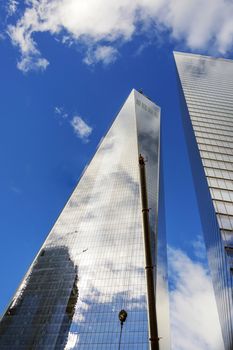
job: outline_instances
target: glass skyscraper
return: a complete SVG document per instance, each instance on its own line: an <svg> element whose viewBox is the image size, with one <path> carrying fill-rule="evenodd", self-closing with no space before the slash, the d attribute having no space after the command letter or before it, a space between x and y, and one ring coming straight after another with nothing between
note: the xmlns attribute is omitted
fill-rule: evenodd
<svg viewBox="0 0 233 350"><path fill-rule="evenodd" d="M178 72L183 120L184 129L188 147L193 176L202 223L216 298L224 342L226 350L233 350L233 228L233 61L225 59L217 59L199 55L174 52Z"/></svg>
<svg viewBox="0 0 233 350"><path fill-rule="evenodd" d="M85 170L78 184L57 220L43 245L28 271L0 322L0 349L43 349L116 350L121 349L128 350L159 349L152 345L157 339L148 340L157 332L160 350L168 350L170 346L169 340L166 254L162 184L159 174L161 168L160 155L160 108L142 94L133 90L117 116L110 129L100 144L92 160ZM127 311L127 318L122 327L117 314L122 310ZM150 316L156 320L151 333Z"/></svg>

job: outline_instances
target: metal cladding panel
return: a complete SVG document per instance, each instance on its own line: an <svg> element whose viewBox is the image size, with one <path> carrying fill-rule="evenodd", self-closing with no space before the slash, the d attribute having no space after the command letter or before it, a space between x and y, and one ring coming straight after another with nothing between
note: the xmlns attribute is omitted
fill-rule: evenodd
<svg viewBox="0 0 233 350"><path fill-rule="evenodd" d="M133 90L117 116L112 126L100 145L97 151L52 229L15 295L0 323L0 349L57 349L101 350L118 349L120 338L120 323L117 315L121 309L127 310L128 315L123 327L121 341L121 349L144 350L148 349L148 327L144 248L138 159L139 153L140 137L136 136L143 130L137 124L135 108L135 91ZM154 203L157 203L158 145L156 140L156 148L151 152L156 166L156 173L153 187ZM154 209L153 227L155 232L157 205ZM144 136L151 131L147 128L144 132ZM153 103L155 111L159 109Z"/></svg>
<svg viewBox="0 0 233 350"><path fill-rule="evenodd" d="M181 103L183 111L183 121L193 175L204 232L208 255L222 330L225 348L229 350L233 348L233 302L232 298L233 286L233 277L232 272L233 258L233 61L189 54L175 53L175 59L180 81Z"/></svg>

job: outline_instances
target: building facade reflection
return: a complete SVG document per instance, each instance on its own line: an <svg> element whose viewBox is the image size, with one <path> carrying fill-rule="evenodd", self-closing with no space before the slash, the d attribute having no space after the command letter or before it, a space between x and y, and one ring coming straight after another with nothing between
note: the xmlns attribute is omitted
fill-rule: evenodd
<svg viewBox="0 0 233 350"><path fill-rule="evenodd" d="M176 52L174 55L178 72L180 93L184 129L188 147L193 176L204 233L208 256L215 293L224 342L226 350L233 350L233 249L233 60L217 59L203 56Z"/></svg>
<svg viewBox="0 0 233 350"><path fill-rule="evenodd" d="M0 349L42 349L117 350L119 345L120 327L118 316L120 310L126 310L128 315L122 332L120 349L135 350L149 349L147 288L145 274L145 264L139 167L139 153L146 159L147 188L149 209L149 231L154 270L154 288L156 292L158 334L161 338L159 348L165 350L170 348L168 317L167 279L165 230L158 231L158 211L163 212L163 206L158 210L159 187L160 123L160 109L142 94L133 90L117 116L112 126L101 143L94 157L85 171L15 295L0 323Z"/></svg>

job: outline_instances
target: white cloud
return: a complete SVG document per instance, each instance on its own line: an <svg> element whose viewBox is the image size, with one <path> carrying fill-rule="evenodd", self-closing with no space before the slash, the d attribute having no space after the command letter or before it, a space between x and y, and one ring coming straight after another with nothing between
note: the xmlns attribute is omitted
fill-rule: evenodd
<svg viewBox="0 0 233 350"><path fill-rule="evenodd" d="M55 114L60 114L58 115L62 114L63 110L63 108L61 107L55 106L54 109Z"/></svg>
<svg viewBox="0 0 233 350"><path fill-rule="evenodd" d="M18 69L26 73L31 70L45 70L49 64L49 62L45 59L41 57L33 56L23 56L21 60L17 64Z"/></svg>
<svg viewBox="0 0 233 350"><path fill-rule="evenodd" d="M59 108L59 106L55 106L54 109L54 113L60 116L61 118L66 119L68 118L68 113L65 112L64 108L60 106Z"/></svg>
<svg viewBox="0 0 233 350"><path fill-rule="evenodd" d="M106 65L107 65L116 61L118 54L118 50L110 46L104 46L106 45L103 46L99 46L93 51L94 50L90 50L87 52L87 56L84 58L84 62L89 65L91 65L101 62Z"/></svg>
<svg viewBox="0 0 233 350"><path fill-rule="evenodd" d="M1 41L6 39L5 34L0 32L0 41Z"/></svg>
<svg viewBox="0 0 233 350"><path fill-rule="evenodd" d="M92 128L88 125L86 123L80 116L74 116L71 122L71 124L75 133L77 136L79 138L85 142L87 142L89 141L88 138L90 136L92 132Z"/></svg>
<svg viewBox="0 0 233 350"><path fill-rule="evenodd" d="M223 350L224 348L222 340L220 327L214 295L211 279L208 272L203 264L191 260L184 252L170 247L168 251L170 276L172 280L172 290L170 294L171 324L173 350Z"/></svg>
<svg viewBox="0 0 233 350"><path fill-rule="evenodd" d="M181 0L178 2L174 0L169 2L169 10L164 18L167 26L171 28L173 37L179 40L182 38L190 49L204 49L209 48L206 46L211 46L224 55L232 46L233 42L232 30L233 26L233 6L232 2L221 0ZM226 28L226 23L230 24L231 28Z"/></svg>
<svg viewBox="0 0 233 350"><path fill-rule="evenodd" d="M71 125L76 136L79 138L85 143L89 142L89 137L91 134L93 129L79 116L74 116L71 121L69 115L62 106L55 106L54 108L54 112L57 117L58 117L58 121L60 126L64 123L69 123L69 125Z"/></svg>
<svg viewBox="0 0 233 350"><path fill-rule="evenodd" d="M19 1L13 0L9 0L7 3L6 7L7 13L8 16L12 16L17 10L19 3Z"/></svg>
<svg viewBox="0 0 233 350"><path fill-rule="evenodd" d="M61 36L61 42L70 45L80 43L85 45L87 50L86 58L83 60L88 64L93 64L101 61L105 64L111 63L117 56L117 49L123 43L132 39L133 35L138 34L143 31L148 33L156 38L165 30L170 33L171 37L184 43L188 48L205 50L209 48L225 55L233 46L233 2L223 0L167 0L87 0L83 1L71 0L27 0L25 12L15 25L8 26L8 32L14 45L19 47L23 62L18 64L18 68L25 71L36 68L46 69L48 61L41 57L41 54L33 37L35 32L47 32L57 37Z"/></svg>
<svg viewBox="0 0 233 350"><path fill-rule="evenodd" d="M200 259L202 260L207 259L206 248L204 241L201 235L198 235L196 240L195 240L191 242L195 256Z"/></svg>

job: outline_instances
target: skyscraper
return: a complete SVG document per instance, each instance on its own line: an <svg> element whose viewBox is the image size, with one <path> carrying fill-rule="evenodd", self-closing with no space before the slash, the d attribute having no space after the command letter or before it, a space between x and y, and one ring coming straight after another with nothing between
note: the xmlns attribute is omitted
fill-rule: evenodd
<svg viewBox="0 0 233 350"><path fill-rule="evenodd" d="M197 55L175 52L175 59L178 72L184 129L186 138L200 213L208 256L209 264L213 281L225 348L229 350L233 349L233 245L233 61L224 59L218 59Z"/></svg>
<svg viewBox="0 0 233 350"><path fill-rule="evenodd" d="M165 350L169 349L167 282L165 236L163 221L163 206L158 206L158 198L164 199L161 190L159 194L160 150L160 108L139 92L133 90L117 116L112 126L98 148L92 160L84 172L78 184L57 220L13 298L0 323L0 349L66 349L93 350L126 349L131 350L156 349ZM120 316L128 314L125 322L120 322L118 317L121 310ZM158 223L158 211L161 219Z"/></svg>

